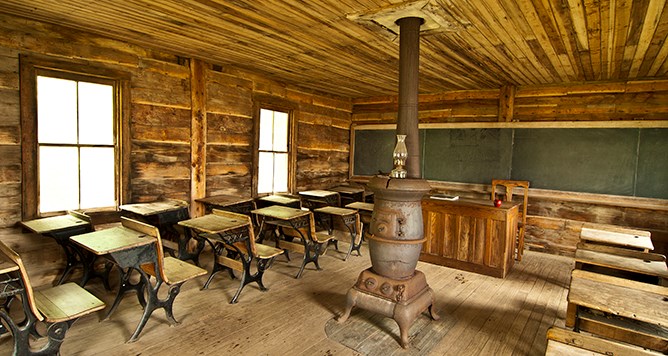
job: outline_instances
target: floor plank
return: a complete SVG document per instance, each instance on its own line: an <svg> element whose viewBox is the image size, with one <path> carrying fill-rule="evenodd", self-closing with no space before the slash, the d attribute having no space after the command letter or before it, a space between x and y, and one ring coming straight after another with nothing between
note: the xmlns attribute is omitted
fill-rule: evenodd
<svg viewBox="0 0 668 356"><path fill-rule="evenodd" d="M200 291L206 276L187 282L175 302L174 315L182 324L170 328L162 311L155 311L136 343L125 343L139 321L141 309L135 296L127 295L111 319L100 322L98 316L84 317L72 326L61 349L63 355L156 355L160 354L207 355L243 354L248 355L360 355L355 351L327 338L324 328L326 322L342 313L345 307L345 295L363 269L370 267L367 245L362 248L363 257L353 256L343 262L344 253L330 249L321 260L322 271L316 271L310 264L300 280L294 278L302 257L293 253L290 263L281 255L264 277L270 291L262 292L253 284L245 288L237 304L228 304L236 289L238 280L231 280L226 273L220 273L208 289ZM552 325L564 326L566 290L573 262L571 258L527 251L505 280L420 262L417 268L425 273L436 298L436 308L447 333L431 350L433 355L474 355L483 354L506 355L543 355L546 348L545 332ZM86 288L110 305L115 294L105 291L100 282L94 281ZM12 344L7 334L0 338L0 354L10 354ZM203 263L207 269L211 263L211 255L204 255ZM360 341L371 342L373 335L361 335ZM347 243L340 243L341 251L347 251Z"/></svg>

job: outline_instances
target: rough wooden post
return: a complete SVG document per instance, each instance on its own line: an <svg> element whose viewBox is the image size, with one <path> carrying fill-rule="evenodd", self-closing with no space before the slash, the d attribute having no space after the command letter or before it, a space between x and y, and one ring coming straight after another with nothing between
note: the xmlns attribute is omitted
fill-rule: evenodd
<svg viewBox="0 0 668 356"><path fill-rule="evenodd" d="M499 107L499 115L498 122L513 122L514 102L516 87L511 85L507 85L500 88Z"/></svg>
<svg viewBox="0 0 668 356"><path fill-rule="evenodd" d="M190 66L191 92L191 190L190 195L191 217L196 217L204 215L204 207L201 203L197 203L194 199L203 198L206 194L206 148L207 126L206 103L206 66L203 61L196 59L190 59Z"/></svg>

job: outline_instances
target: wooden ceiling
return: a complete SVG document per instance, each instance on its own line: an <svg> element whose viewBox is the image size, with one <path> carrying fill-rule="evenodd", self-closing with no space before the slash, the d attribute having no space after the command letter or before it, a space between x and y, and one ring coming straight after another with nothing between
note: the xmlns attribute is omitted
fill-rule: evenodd
<svg viewBox="0 0 668 356"><path fill-rule="evenodd" d="M203 59L215 64L238 66L286 83L353 98L397 94L399 41L391 31L371 21L356 21L351 18L406 4L396 0L252 0L113 0L101 1L79 0L2 0L0 11L99 34L183 56ZM445 31L427 31L421 35L420 92L427 94L454 90L498 88L505 85L541 85L572 82L668 78L668 6L665 0L423 0L421 4L441 18Z"/></svg>

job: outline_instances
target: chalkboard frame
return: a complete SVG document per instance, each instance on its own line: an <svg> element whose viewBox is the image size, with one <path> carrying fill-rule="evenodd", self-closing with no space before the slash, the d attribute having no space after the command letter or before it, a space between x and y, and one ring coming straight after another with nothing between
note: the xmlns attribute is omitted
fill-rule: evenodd
<svg viewBox="0 0 668 356"><path fill-rule="evenodd" d="M518 157L515 133L520 132L538 133L547 129L556 129L554 133L568 129L584 134L627 133L620 138L628 141L627 149L638 157L631 156L632 162L624 161L619 169L622 182L617 182L614 190L606 186L606 177L618 179L613 177L617 172L615 167L609 167L605 177L597 177L602 183L588 187L556 184L557 178L553 179L552 183L546 185L545 179L536 178L532 186L541 189L572 192L615 195L656 199L668 199L668 188L663 182L668 182L668 170L663 173L660 167L668 167L666 155L656 155L664 149L668 153L668 139L662 140L664 132L668 133L668 121L609 121L604 122L509 122L420 124L422 161L422 170L423 178L434 181L479 184L489 184L491 175L475 182L468 179L460 179L450 176L445 179L430 173L430 168L425 168L424 159L431 159L428 148L429 144L428 139L433 130L472 129L481 131L505 130L512 133L511 146L503 148L510 151L510 163L506 166L508 173L503 169L492 174L495 178L508 179L532 180L532 176L526 177L513 176L513 170L520 171L514 158ZM365 132L379 130L396 131L396 124L359 124L351 126L351 135L350 168L349 175L352 179L371 176L379 172L364 172L358 175L360 163L355 154L359 149L359 136ZM391 150L383 154L388 156L386 161L391 162ZM629 156L624 150L616 153ZM569 153L569 148L565 147L562 153ZM646 157L640 156L642 151L646 151ZM648 169L655 166L660 168L657 170ZM646 145L642 137L648 137ZM633 142L631 138L637 138L638 142ZM374 145L366 144L367 149ZM487 134L484 138L494 137ZM569 168L567 162L563 167Z"/></svg>

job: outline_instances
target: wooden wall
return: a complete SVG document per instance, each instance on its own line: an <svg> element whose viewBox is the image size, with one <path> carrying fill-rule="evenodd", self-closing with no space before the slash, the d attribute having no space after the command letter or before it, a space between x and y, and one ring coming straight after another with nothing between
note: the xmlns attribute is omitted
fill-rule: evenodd
<svg viewBox="0 0 668 356"><path fill-rule="evenodd" d="M193 79L191 65L195 61L86 33L26 19L0 14L0 158L0 238L21 252L30 253L26 264L41 266L35 268L36 284L53 280L57 271L50 267L61 263L60 249L51 240L29 235L17 235L15 229L9 229L21 220L21 155L19 93L19 56L23 54L38 55L82 65L109 69L129 74L130 118L126 154L129 160L129 171L125 172L128 183L124 202L141 202L167 198L191 200L191 177L198 164L205 164L205 194L234 194L250 196L251 192L254 102L258 96L288 103L294 108L297 121L297 169L296 184L299 189L322 188L347 180L348 173L350 116L352 108L351 99L306 91L235 68L202 62L205 92L192 94ZM203 132L193 132L193 94L205 98L202 105L205 109ZM196 133L203 137L205 157L193 164L191 157L191 139Z"/></svg>
<svg viewBox="0 0 668 356"><path fill-rule="evenodd" d="M577 125L571 121L598 123L605 121L608 127L627 125L641 127L654 125L657 121L668 125L668 79L628 82L582 83L536 87L507 87L496 90L462 91L420 96L419 115L421 123L432 123L467 124L476 123L498 127L512 127L517 123L531 122L552 127L571 127ZM528 223L526 241L528 248L557 254L573 255L583 222L604 223L645 229L652 232L657 251L666 254L668 250L668 201L663 200L531 189L529 198ZM376 97L353 100L353 124L396 123L397 97ZM434 189L458 195L484 199L489 199L490 186L457 182L431 182Z"/></svg>

